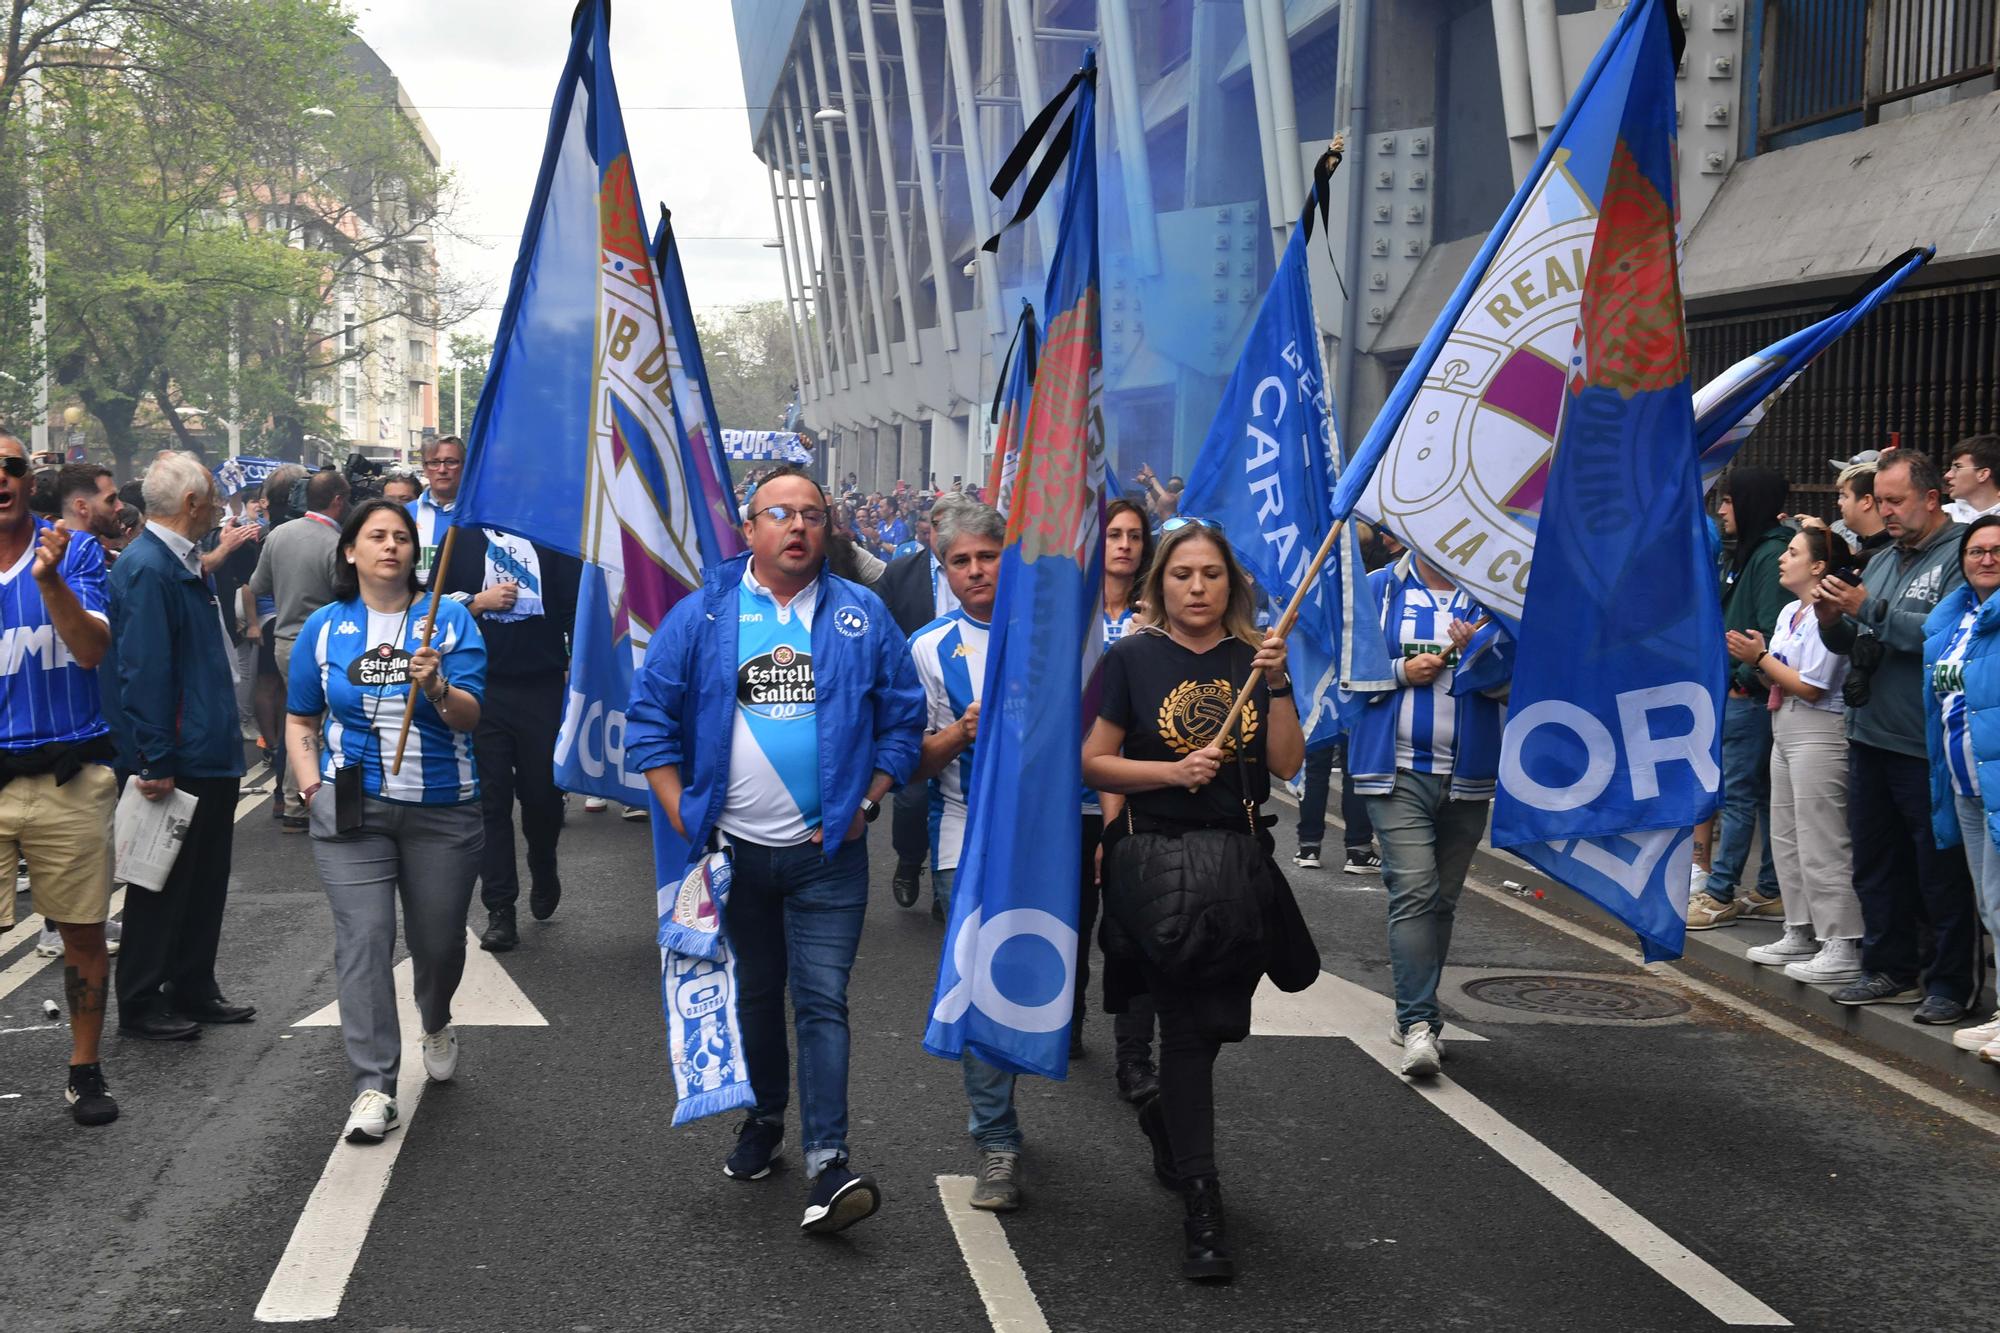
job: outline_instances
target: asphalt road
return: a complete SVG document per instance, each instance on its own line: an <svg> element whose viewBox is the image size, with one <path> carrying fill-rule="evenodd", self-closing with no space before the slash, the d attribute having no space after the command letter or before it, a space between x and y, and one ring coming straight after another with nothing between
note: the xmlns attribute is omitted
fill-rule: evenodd
<svg viewBox="0 0 2000 1333"><path fill-rule="evenodd" d="M1468 894L1459 915L1446 1003L1485 1042L1451 1041L1444 1094L1422 1095L1384 1067L1386 1031L1359 990L1330 981L1289 1021L1260 1009L1260 1025L1319 1035L1256 1035L1218 1061L1219 1155L1241 1275L1230 1288L1198 1288L1178 1278L1178 1203L1151 1181L1144 1142L1112 1088L1108 1020L1097 1014L1067 1083L1021 1082L1028 1204L974 1249L991 1297L1014 1262L1030 1294L1020 1328L1087 1329L1684 1330L1727 1326L1715 1309L1762 1310L1806 1329L1992 1329L2000 1285L1988 1253L2000 1219L1996 1133L1641 971L1627 943L1605 950L1486 895ZM663 1055L647 830L576 806L562 849L567 898L551 923L528 923L503 968L547 1026L463 1028L459 1078L423 1093L329 1328L398 1330L981 1329L996 1326L936 1183L974 1170L957 1071L919 1049L941 930L891 902L886 829L874 836L875 893L852 988L854 1157L886 1193L879 1216L834 1239L803 1237L795 1119L783 1171L752 1185L721 1175L734 1121L670 1128L674 1089ZM44 1026L42 999L60 999L59 967L36 970L0 1001L0 1095L0 1296L6 1330L247 1329L335 1146L349 1094L337 1028L292 1026L333 999L330 924L303 838L282 836L261 806L241 820L220 972L231 999L258 1004L258 1021L171 1046L107 1039L106 1071L124 1115L106 1130L75 1128L60 1099L67 1034ZM1300 870L1292 878L1331 973L1378 995L1388 990L1380 882ZM1629 980L1645 988L1574 1019L1497 1006L1495 975ZM19 930L0 942L0 973L33 949ZM1627 1000L1669 1011L1654 1020L1617 1017ZM1965 1103L1992 1127L2000 1098Z"/></svg>

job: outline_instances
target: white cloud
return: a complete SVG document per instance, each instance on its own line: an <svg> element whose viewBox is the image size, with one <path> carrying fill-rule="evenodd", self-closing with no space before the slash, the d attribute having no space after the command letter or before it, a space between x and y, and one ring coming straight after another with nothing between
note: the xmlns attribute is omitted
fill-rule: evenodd
<svg viewBox="0 0 2000 1333"><path fill-rule="evenodd" d="M498 318L533 191L547 129L548 107L567 52L570 0L379 0L357 6L359 32L401 79L458 179L460 202L455 224L471 241L440 240L441 261L448 270L484 284L491 306L466 327L490 334ZM650 225L660 201L672 208L692 299L699 308L784 297L779 251L760 247L774 228L766 170L752 152L730 4L701 2L615 5L610 44L635 169Z"/></svg>

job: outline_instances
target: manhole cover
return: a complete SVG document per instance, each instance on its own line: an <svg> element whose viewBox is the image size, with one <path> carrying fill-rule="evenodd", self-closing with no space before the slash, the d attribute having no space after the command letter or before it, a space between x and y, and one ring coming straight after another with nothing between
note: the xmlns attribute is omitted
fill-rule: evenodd
<svg viewBox="0 0 2000 1333"><path fill-rule="evenodd" d="M1583 977L1512 975L1484 977L1466 982L1461 989L1472 999L1502 1008L1552 1016L1624 1022L1636 1022L1680 1016L1691 1010L1688 1002L1668 992L1618 981Z"/></svg>

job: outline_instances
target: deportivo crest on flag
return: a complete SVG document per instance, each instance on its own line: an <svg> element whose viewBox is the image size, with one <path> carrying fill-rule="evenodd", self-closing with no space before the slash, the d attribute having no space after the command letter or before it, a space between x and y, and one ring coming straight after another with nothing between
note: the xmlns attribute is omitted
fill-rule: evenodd
<svg viewBox="0 0 2000 1333"><path fill-rule="evenodd" d="M702 448L690 451L676 401L677 353L645 231L609 56L607 0L587 0L576 9L569 52L556 92L542 164L482 394L468 434L465 477L452 522L498 529L583 559L567 703L555 757L559 786L636 804L652 800L643 779L626 771L623 759L624 716L632 672L670 606L699 586L703 564L734 551L735 533L719 518L732 511L704 497L703 470L721 468L702 413ZM652 826L658 884L679 884L688 850L656 808ZM718 1065L729 1078L700 1103L700 1115L746 1103L750 1095L741 1060L724 1054ZM677 1013L668 995L668 1023L696 1020Z"/></svg>
<svg viewBox="0 0 2000 1333"><path fill-rule="evenodd" d="M996 1067L1055 1078L1066 1076L1078 940L1081 750L1086 678L1101 652L1103 436L1099 401L1102 367L1098 312L1097 184L1094 145L1095 52L1087 52L1080 73L1037 122L1045 127L1072 93L1075 100L1060 139L1070 150L1061 219L1043 307L1052 313L1027 408L992 617L965 834L924 1045L928 1052L956 1060L966 1050Z"/></svg>

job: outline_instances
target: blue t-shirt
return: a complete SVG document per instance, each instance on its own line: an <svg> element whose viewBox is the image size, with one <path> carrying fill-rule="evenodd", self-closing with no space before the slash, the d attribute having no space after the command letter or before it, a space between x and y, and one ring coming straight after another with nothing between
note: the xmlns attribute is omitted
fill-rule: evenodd
<svg viewBox="0 0 2000 1333"><path fill-rule="evenodd" d="M418 698L400 775L388 772L410 694L409 655L421 646L428 597L419 597L407 611L372 612L359 597L318 608L304 623L291 658L287 705L289 713L307 717L322 714L321 778L331 782L337 767L360 764L367 795L408 804L456 804L477 800L479 793L472 735L449 729L428 699ZM486 666L486 646L470 612L449 599L441 605L432 646L442 654L442 672L452 686L483 700Z"/></svg>
<svg viewBox="0 0 2000 1333"><path fill-rule="evenodd" d="M12 569L0 573L0 749L19 750L60 743L73 743L106 734L97 670L81 667L54 628L32 570L41 532L55 525L36 516L28 549ZM109 624L103 547L89 534L72 532L59 572L86 612Z"/></svg>
<svg viewBox="0 0 2000 1333"><path fill-rule="evenodd" d="M821 821L815 677L812 660L811 617L821 590L817 583L781 607L746 571L738 596L738 668L728 793L719 824L724 832L765 846L790 846L806 841Z"/></svg>

